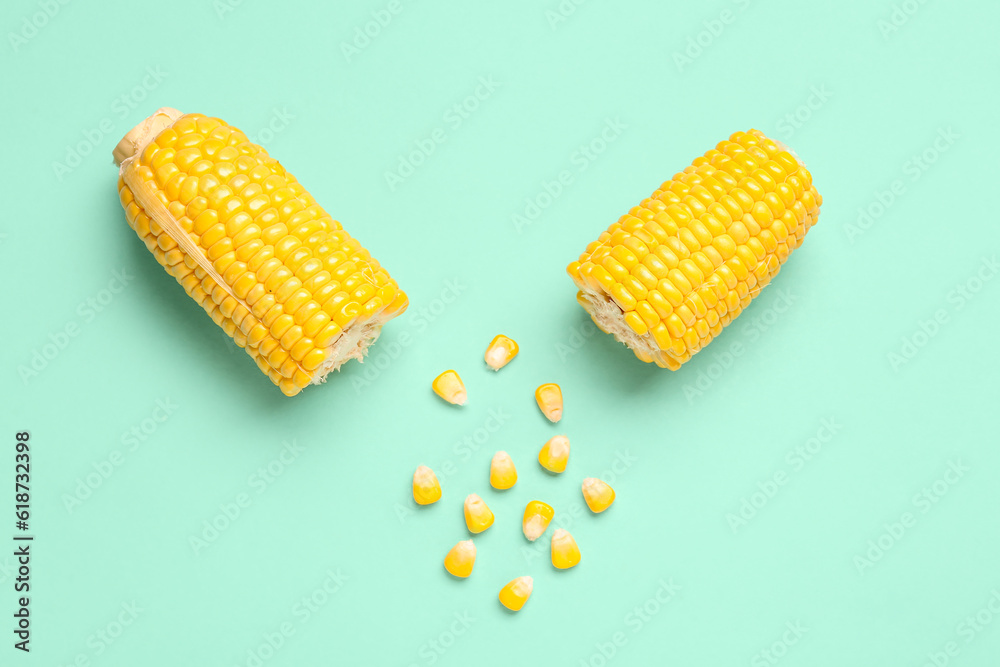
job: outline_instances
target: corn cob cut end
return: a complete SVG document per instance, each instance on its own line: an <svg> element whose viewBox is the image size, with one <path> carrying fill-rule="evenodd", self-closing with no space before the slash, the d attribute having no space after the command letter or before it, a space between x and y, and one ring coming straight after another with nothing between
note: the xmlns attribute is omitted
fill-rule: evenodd
<svg viewBox="0 0 1000 667"><path fill-rule="evenodd" d="M671 363L671 359L663 356L651 334L639 335L625 321L626 313L617 305L612 297L599 289L593 289L584 285L577 293L577 300L590 315L596 326L603 332L611 335L618 341L633 351L638 358L645 362L655 362L661 367L668 367L672 370L678 370L680 363ZM572 271L572 264L569 270Z"/></svg>
<svg viewBox="0 0 1000 667"><path fill-rule="evenodd" d="M181 111L168 107L163 107L130 130L119 142L113 150L113 159L116 166L120 166L122 162L143 150L160 132L168 127L179 118L184 115Z"/></svg>

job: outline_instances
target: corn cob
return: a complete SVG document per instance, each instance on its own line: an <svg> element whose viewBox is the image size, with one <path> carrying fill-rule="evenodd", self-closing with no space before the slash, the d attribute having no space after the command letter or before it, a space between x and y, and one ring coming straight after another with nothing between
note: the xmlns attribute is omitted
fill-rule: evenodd
<svg viewBox="0 0 1000 667"><path fill-rule="evenodd" d="M640 360L675 370L716 337L772 279L793 249L798 247L818 217L822 199L813 186L810 172L787 148L756 130L736 133L699 158L602 233L567 270L579 290L577 298L600 329L631 348Z"/></svg>
<svg viewBox="0 0 1000 667"><path fill-rule="evenodd" d="M310 384L318 384L350 358L361 359L385 322L402 313L408 304L406 295L363 247L320 207L291 174L240 131L218 119L162 108L130 131L114 150L115 163L120 165L118 188L128 223L164 267L285 394L291 397Z"/></svg>

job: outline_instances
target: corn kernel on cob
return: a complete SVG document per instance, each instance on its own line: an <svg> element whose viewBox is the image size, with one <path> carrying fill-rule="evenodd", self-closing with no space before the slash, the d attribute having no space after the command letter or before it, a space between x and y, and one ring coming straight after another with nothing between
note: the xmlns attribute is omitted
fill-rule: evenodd
<svg viewBox="0 0 1000 667"><path fill-rule="evenodd" d="M291 174L240 131L218 119L163 108L132 129L113 150L116 163L120 165L118 191L129 224L161 264L288 397L311 384L318 384L350 358L361 359L385 322L402 313L408 304L406 295L363 247L320 207Z"/></svg>
<svg viewBox="0 0 1000 667"><path fill-rule="evenodd" d="M675 370L716 337L770 281L817 220L822 199L813 186L810 172L786 147L755 130L736 133L699 158L602 233L567 270L579 289L577 299L599 327L633 350L640 360Z"/></svg>

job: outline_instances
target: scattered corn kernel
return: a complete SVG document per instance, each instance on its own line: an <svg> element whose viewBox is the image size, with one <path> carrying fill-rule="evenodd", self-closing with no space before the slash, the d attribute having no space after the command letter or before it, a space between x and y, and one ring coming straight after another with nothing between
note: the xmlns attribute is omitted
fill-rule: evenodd
<svg viewBox="0 0 1000 667"><path fill-rule="evenodd" d="M499 594L499 600L505 607L513 611L519 611L524 605L532 593L533 587L533 579L529 576L524 576L514 579L502 588Z"/></svg>
<svg viewBox="0 0 1000 667"><path fill-rule="evenodd" d="M441 496L441 486L434 472L427 466L421 465L416 470L413 476L413 495L415 502L421 505L427 505L438 501Z"/></svg>
<svg viewBox="0 0 1000 667"><path fill-rule="evenodd" d="M563 529L557 529L554 533L551 540L551 559L553 566L559 569L568 569L578 564L581 557L579 547L570 533Z"/></svg>
<svg viewBox="0 0 1000 667"><path fill-rule="evenodd" d="M551 506L541 501L536 501L527 502L523 518L522 527L525 537L530 541L534 541L545 532L554 515L554 511Z"/></svg>
<svg viewBox="0 0 1000 667"><path fill-rule="evenodd" d="M582 484L582 491L585 501L592 512L599 513L607 509L615 501L615 493L611 486L599 479L593 478L585 478Z"/></svg>
<svg viewBox="0 0 1000 667"><path fill-rule="evenodd" d="M555 473L560 473L565 471L567 464L570 451L570 443L568 438L564 435L556 435L544 444L539 452L538 459L543 468Z"/></svg>
<svg viewBox="0 0 1000 667"><path fill-rule="evenodd" d="M541 410L548 420L552 422L558 422L561 418L563 410L563 402L561 390L558 384L551 383L540 385L535 392L536 400Z"/></svg>
<svg viewBox="0 0 1000 667"><path fill-rule="evenodd" d="M491 462L490 475L490 483L493 488L500 490L505 490L514 486L517 480L517 471L511 458L507 452L503 451L498 451L494 456Z"/></svg>
<svg viewBox="0 0 1000 667"><path fill-rule="evenodd" d="M449 551L444 560L445 569L454 576L462 578L468 577L472 572L476 557L477 550L475 545L471 539L459 542Z"/></svg>
<svg viewBox="0 0 1000 667"><path fill-rule="evenodd" d="M496 371L508 364L518 353L519 349L517 343L509 337L502 335L496 335L486 350L485 357L485 361L489 367Z"/></svg>
<svg viewBox="0 0 1000 667"><path fill-rule="evenodd" d="M464 384L455 370L447 370L441 374L433 381L432 388L436 394L449 403L461 406L465 404L467 399L467 393Z"/></svg>
<svg viewBox="0 0 1000 667"><path fill-rule="evenodd" d="M464 508L465 520L469 531L475 534L483 532L493 524L494 520L494 516L492 512L483 500L476 494L471 494L465 499Z"/></svg>

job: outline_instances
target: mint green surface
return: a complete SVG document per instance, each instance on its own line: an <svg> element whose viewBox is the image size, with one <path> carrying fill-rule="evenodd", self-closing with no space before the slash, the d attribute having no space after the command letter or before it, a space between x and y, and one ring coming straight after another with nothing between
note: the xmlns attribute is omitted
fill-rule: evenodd
<svg viewBox="0 0 1000 667"><path fill-rule="evenodd" d="M0 497L0 664L125 666L514 665L880 665L988 667L1000 664L1000 453L997 448L998 300L997 139L998 5L993 2L609 2L399 3L240 2L152 3L13 0L0 9L4 172L0 248L4 292ZM388 269L410 296L410 311L387 325L368 358L293 399L284 398L163 271L125 224L109 154L121 135L161 105L223 117L265 145ZM647 365L589 323L564 268L609 224L718 141L753 126L787 143L809 164L824 202L820 221L771 285L729 329L678 373ZM30 656L13 649L13 436L26 428L32 442L32 636ZM519 532L522 507L535 497L550 502L583 551L582 564L566 573L551 568L546 536L531 546ZM466 534L461 501L475 491L496 512L496 525L475 539L480 553L472 578L454 581L441 567L445 552ZM449 367L463 374L471 398L466 408L451 408L430 393L430 380ZM427 509L412 504L409 477L422 462L438 470L445 496ZM574 447L566 473L550 476L534 460L546 438L567 433ZM578 490L587 475L611 479L619 497L608 513L590 515ZM534 406L533 388L551 380L564 387L565 419L549 425ZM485 345L501 331L519 341L521 354L497 375L482 364ZM534 576L535 593L518 615L499 607L498 589L520 574ZM521 477L503 494L487 486L489 461L500 448L512 453ZM385 24L364 47L345 48L378 17ZM435 148L410 175L399 164L430 143Z"/></svg>

